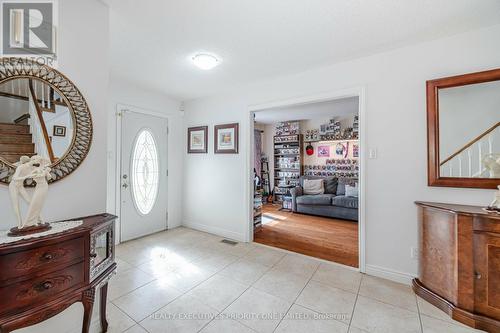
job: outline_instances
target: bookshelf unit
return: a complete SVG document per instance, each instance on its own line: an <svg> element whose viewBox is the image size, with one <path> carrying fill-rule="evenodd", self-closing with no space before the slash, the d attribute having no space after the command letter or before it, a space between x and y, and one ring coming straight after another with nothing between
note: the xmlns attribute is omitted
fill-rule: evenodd
<svg viewBox="0 0 500 333"><path fill-rule="evenodd" d="M298 185L300 176L303 174L303 138L302 134L294 134L292 135L284 135L274 136L273 140L274 148L274 197L273 201L276 203L282 203L285 197L290 197L290 189Z"/></svg>

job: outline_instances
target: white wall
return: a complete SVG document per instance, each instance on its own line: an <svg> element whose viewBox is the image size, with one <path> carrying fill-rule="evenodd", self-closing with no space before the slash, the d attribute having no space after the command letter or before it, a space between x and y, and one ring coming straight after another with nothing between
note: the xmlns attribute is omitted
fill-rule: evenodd
<svg viewBox="0 0 500 333"><path fill-rule="evenodd" d="M53 184L49 188L49 196L42 215L49 220L65 219L105 212L106 208L106 140L109 72L108 53L109 42L108 33L108 9L102 2L95 0L64 0L59 2L59 40L58 69L72 80L82 93L89 105L93 121L93 141L89 154L77 170L63 180ZM81 331L81 323L83 315L81 303L76 303L65 311L43 323L20 331L25 332L76 332ZM0 229L5 229L13 226L14 220L7 192L7 187L3 186L0 189ZM98 321L99 316L95 315L93 319Z"/></svg>
<svg viewBox="0 0 500 333"><path fill-rule="evenodd" d="M184 224L238 239L243 241L249 223L246 196L248 176L246 172L250 135L250 120L248 106L262 103L362 86L366 88L366 141L369 147L378 149L378 159L367 160L366 167L366 258L369 271L402 272L391 276L406 277L417 274L417 261L410 259L410 247L417 245L417 211L413 201L422 200L484 205L490 202L493 192L489 190L428 187L426 171L426 107L425 80L500 67L500 44L495 42L500 34L500 25L429 42L302 73L240 88L220 96L192 101L186 104L185 127L196 125L210 125L210 154L185 155L183 218ZM236 155L214 155L212 146L213 134L213 125L234 122L240 122L240 153Z"/></svg>
<svg viewBox="0 0 500 333"><path fill-rule="evenodd" d="M168 210L169 214L168 227L173 228L179 226L181 223L182 208L181 204L182 196L182 167L184 147L183 144L183 137L182 114L180 111L180 102L176 101L161 93L147 90L112 75L110 89L110 99L108 109L108 119L109 127L107 141L108 139L108 179L107 208L109 212L119 215L115 208L116 164L116 113L118 104L131 106L161 114L168 115L169 128L168 147L168 168L169 172L168 183ZM119 222L117 227L119 230Z"/></svg>

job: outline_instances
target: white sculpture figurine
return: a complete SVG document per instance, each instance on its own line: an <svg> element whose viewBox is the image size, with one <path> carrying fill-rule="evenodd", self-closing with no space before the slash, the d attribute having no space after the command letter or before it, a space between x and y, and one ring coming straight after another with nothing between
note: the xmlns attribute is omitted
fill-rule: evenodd
<svg viewBox="0 0 500 333"><path fill-rule="evenodd" d="M489 206L488 209L490 209L500 211L500 185L498 185L498 189L495 193L495 197L493 201Z"/></svg>
<svg viewBox="0 0 500 333"><path fill-rule="evenodd" d="M490 155L486 155L483 159L483 163L485 167L489 172L490 173L489 178L500 178L500 154L488 154Z"/></svg>
<svg viewBox="0 0 500 333"><path fill-rule="evenodd" d="M48 190L48 185L47 180L51 179L49 166L51 161L40 156L35 156L31 157L23 156L17 164L16 170L9 185L9 190L15 214L18 221L18 229L21 229L43 223L40 216L42 208L47 196ZM23 184L25 179L33 179L36 183L32 198L30 198ZM20 195L29 205L27 215L24 221L21 217L19 206Z"/></svg>

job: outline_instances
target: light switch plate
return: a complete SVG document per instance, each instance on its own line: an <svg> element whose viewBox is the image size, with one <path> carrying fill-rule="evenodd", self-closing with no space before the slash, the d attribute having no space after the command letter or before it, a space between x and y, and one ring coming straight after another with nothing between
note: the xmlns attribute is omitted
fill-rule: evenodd
<svg viewBox="0 0 500 333"><path fill-rule="evenodd" d="M372 159L376 159L377 157L377 149L375 148L370 148L369 151L369 158Z"/></svg>

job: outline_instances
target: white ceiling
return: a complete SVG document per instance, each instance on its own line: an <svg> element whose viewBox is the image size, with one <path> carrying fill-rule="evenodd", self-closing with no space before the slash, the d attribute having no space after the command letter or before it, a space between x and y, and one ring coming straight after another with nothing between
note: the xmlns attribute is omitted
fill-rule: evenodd
<svg viewBox="0 0 500 333"><path fill-rule="evenodd" d="M261 110L255 113L255 121L262 124L274 124L278 122L295 120L328 119L341 116L357 114L359 109L358 97L349 97L351 98L346 98L329 101L283 107Z"/></svg>
<svg viewBox="0 0 500 333"><path fill-rule="evenodd" d="M147 88L163 92L178 99L187 100L218 93L234 86L298 72L402 46L495 24L500 23L500 0L492 0L167 0L104 0L110 5L111 19L111 50L112 74L116 77L132 81ZM211 71L202 71L194 67L188 58L198 51L214 52L223 58L222 64Z"/></svg>

